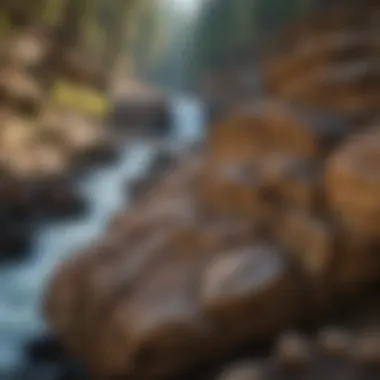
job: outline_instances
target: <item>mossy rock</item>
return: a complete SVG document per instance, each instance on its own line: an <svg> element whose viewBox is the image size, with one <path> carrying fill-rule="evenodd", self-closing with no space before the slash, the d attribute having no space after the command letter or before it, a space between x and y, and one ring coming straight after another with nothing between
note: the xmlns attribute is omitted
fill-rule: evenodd
<svg viewBox="0 0 380 380"><path fill-rule="evenodd" d="M54 106L72 109L83 113L87 115L91 115L99 117L105 116L108 112L110 108L110 105L104 94L88 86L78 84L63 80L57 80L54 84L51 93L51 101Z"/></svg>

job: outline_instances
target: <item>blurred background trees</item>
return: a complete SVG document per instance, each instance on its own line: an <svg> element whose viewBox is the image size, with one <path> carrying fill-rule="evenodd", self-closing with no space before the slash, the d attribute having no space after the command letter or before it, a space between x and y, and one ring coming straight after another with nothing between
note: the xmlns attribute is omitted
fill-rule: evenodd
<svg viewBox="0 0 380 380"><path fill-rule="evenodd" d="M116 66L163 85L189 88L200 75L216 64L238 55L242 51L255 54L254 47L259 43L263 44L269 34L276 34L286 22L298 17L324 1L312 0L124 0L35 0L31 2L20 0L5 0L5 7L22 9L39 22L59 30L61 40L87 51L89 56L96 57L106 71ZM2 14L0 21L1 31L9 23Z"/></svg>
<svg viewBox="0 0 380 380"><path fill-rule="evenodd" d="M265 43L267 37L280 31L286 23L314 9L322 1L314 0L196 0L136 0L135 5L126 12L127 31L128 43L124 43L122 50L124 55L128 55L132 60L135 71L143 77L170 88L183 88L190 91L200 77L210 69L231 59L238 59L242 52L255 55L255 47Z"/></svg>

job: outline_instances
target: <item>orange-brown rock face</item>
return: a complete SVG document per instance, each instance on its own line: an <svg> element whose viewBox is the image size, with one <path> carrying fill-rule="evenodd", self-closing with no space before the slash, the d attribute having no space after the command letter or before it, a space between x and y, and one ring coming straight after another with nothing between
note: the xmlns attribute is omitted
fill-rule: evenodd
<svg viewBox="0 0 380 380"><path fill-rule="evenodd" d="M326 184L331 205L333 210L346 226L349 230L358 232L363 235L369 235L378 239L380 235L380 151L380 128L376 126L371 130L364 134L353 136L350 140L343 144L329 160L327 165L326 176Z"/></svg>

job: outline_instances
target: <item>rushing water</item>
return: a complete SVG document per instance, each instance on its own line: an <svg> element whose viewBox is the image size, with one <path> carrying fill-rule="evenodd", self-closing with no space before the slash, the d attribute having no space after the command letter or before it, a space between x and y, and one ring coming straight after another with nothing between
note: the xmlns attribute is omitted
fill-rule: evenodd
<svg viewBox="0 0 380 380"><path fill-rule="evenodd" d="M24 262L0 268L0 379L9 379L7 375L20 365L25 342L30 338L41 332L46 328L40 313L40 305L44 286L49 275L58 262L74 251L85 245L102 231L106 222L111 215L117 211L128 201L125 186L126 181L142 175L156 155L159 145L148 141L140 141L126 144L118 162L111 166L94 170L78 182L78 188L88 202L88 210L83 217L68 221L57 222L36 228L36 239L33 250L30 254L30 259ZM176 149L182 150L199 139L202 133L203 121L203 113L202 106L197 100L176 96L172 102L171 108L172 114L172 132L167 141Z"/></svg>

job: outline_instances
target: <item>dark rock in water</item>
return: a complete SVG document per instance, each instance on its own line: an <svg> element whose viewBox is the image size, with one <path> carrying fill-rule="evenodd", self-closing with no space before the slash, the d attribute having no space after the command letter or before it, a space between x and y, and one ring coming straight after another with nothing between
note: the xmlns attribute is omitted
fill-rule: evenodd
<svg viewBox="0 0 380 380"><path fill-rule="evenodd" d="M83 152L77 156L77 160L79 165L87 169L92 166L107 164L112 164L118 159L119 155L119 150L115 143L109 142L105 142L105 143L94 147L88 150Z"/></svg>
<svg viewBox="0 0 380 380"><path fill-rule="evenodd" d="M20 380L84 380L89 379L83 367L68 357L65 351L59 343L53 336L47 334L38 337L26 344L25 349L25 355L27 362L27 368L22 370Z"/></svg>
<svg viewBox="0 0 380 380"><path fill-rule="evenodd" d="M80 366L76 364L69 362L63 363L46 364L30 365L26 365L21 369L13 376L6 379L13 380L89 380L90 378Z"/></svg>
<svg viewBox="0 0 380 380"><path fill-rule="evenodd" d="M46 183L42 183L34 190L34 201L41 216L50 218L50 217L54 218L59 217L59 218L72 217L83 214L86 209L86 202L84 198L74 190L69 180L64 179L62 180L57 179Z"/></svg>
<svg viewBox="0 0 380 380"><path fill-rule="evenodd" d="M218 101L212 100L210 101L206 101L206 124L209 125L221 119L225 116L227 112L230 108L230 103L226 101Z"/></svg>
<svg viewBox="0 0 380 380"><path fill-rule="evenodd" d="M163 175L172 169L174 169L177 163L177 159L176 154L168 150L163 150L157 154L156 158L152 161L148 169L147 173L141 177L137 178L133 182L128 181L126 185L126 191L134 200L141 199L141 197L146 195L149 191L153 189L155 184L158 182Z"/></svg>
<svg viewBox="0 0 380 380"><path fill-rule="evenodd" d="M86 212L87 206L86 200L78 194L72 191L66 189L62 189L50 194L46 199L45 210L47 216L55 218L55 217L62 218L79 216Z"/></svg>
<svg viewBox="0 0 380 380"><path fill-rule="evenodd" d="M12 380L61 380L61 369L59 365L55 365L47 364L49 365L26 366L18 371L15 376L11 377Z"/></svg>
<svg viewBox="0 0 380 380"><path fill-rule="evenodd" d="M75 361L70 360L62 364L61 367L59 375L58 380L90 380L90 377L84 368L79 364Z"/></svg>
<svg viewBox="0 0 380 380"><path fill-rule="evenodd" d="M30 202L30 194L27 187L19 181L4 173L0 173L0 213L11 221L19 221L24 220L32 216L33 214Z"/></svg>
<svg viewBox="0 0 380 380"><path fill-rule="evenodd" d="M38 337L32 340L27 343L25 348L26 358L32 363L57 363L61 362L66 358L66 354L64 350L56 339L52 336L47 334Z"/></svg>
<svg viewBox="0 0 380 380"><path fill-rule="evenodd" d="M175 167L175 165L177 162L177 155L169 150L163 150L159 152L155 158L148 169L149 174L153 176L158 176L162 174Z"/></svg>
<svg viewBox="0 0 380 380"><path fill-rule="evenodd" d="M127 131L139 135L164 134L169 132L170 128L170 114L168 104L163 100L146 101L120 100L115 106L110 116L110 123Z"/></svg>
<svg viewBox="0 0 380 380"><path fill-rule="evenodd" d="M10 261L19 260L25 258L29 248L30 248L30 234L28 229L26 225L21 224L17 223L4 223L0 228L0 261Z"/></svg>
<svg viewBox="0 0 380 380"><path fill-rule="evenodd" d="M140 199L148 193L153 187L156 182L156 177L151 175L150 176L146 175L142 177L134 179L132 182L128 181L125 186L127 194L130 196L133 201L136 201Z"/></svg>

